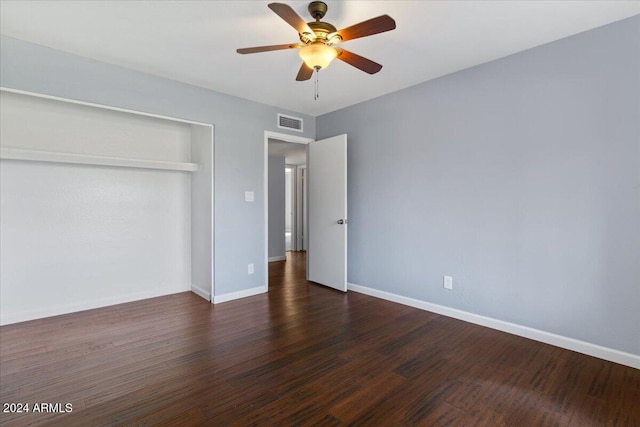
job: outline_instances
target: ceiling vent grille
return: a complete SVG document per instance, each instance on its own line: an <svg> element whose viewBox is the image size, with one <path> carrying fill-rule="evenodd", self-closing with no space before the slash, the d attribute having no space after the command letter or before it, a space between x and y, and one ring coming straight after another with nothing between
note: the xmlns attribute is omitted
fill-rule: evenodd
<svg viewBox="0 0 640 427"><path fill-rule="evenodd" d="M294 130L299 132L303 132L303 119L282 114L278 114L278 128L285 129Z"/></svg>

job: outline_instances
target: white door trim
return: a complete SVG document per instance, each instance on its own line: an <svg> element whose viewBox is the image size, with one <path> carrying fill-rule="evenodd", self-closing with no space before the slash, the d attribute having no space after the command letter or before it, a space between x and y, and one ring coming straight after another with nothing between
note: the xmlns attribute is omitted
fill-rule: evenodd
<svg viewBox="0 0 640 427"><path fill-rule="evenodd" d="M299 250L297 240L298 240L297 233L297 223L298 219L297 210L297 182L298 166L291 164L285 164L285 168L291 169L290 183L291 189L290 195L291 199L291 207L292 213L290 221L291 221L291 246L290 250L295 251ZM286 253L286 246L285 251Z"/></svg>
<svg viewBox="0 0 640 427"><path fill-rule="evenodd" d="M264 131L264 139L263 162L264 174L263 178L264 206L264 272L265 270L264 287L268 290L269 275L268 272L268 220L269 222L268 213L268 139L275 139L287 142L306 144L315 141L314 139L270 131Z"/></svg>
<svg viewBox="0 0 640 427"><path fill-rule="evenodd" d="M306 164L297 167L296 180L297 193L296 195L297 199L296 214L297 215L296 222L296 228L297 246L298 250L306 251L307 219L307 200L306 175ZM304 178L302 177L304 172Z"/></svg>

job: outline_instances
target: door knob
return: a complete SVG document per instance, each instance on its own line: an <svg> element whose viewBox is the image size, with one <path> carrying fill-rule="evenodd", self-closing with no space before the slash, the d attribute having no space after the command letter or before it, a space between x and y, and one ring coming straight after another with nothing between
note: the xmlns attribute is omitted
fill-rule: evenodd
<svg viewBox="0 0 640 427"><path fill-rule="evenodd" d="M341 219L337 221L337 223L342 225L343 224L348 224L348 220L342 219Z"/></svg>

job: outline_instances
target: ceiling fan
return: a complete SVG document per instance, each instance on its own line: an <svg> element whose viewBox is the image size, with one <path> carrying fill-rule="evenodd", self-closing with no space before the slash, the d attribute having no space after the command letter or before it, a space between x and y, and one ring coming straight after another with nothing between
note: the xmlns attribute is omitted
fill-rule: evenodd
<svg viewBox="0 0 640 427"><path fill-rule="evenodd" d="M387 15L382 15L340 30L330 23L321 21L328 9L327 5L320 1L314 1L309 4L308 9L315 21L305 22L289 5L282 3L270 3L268 7L290 25L299 33L300 43L263 46L237 49L237 53L245 54L288 49L299 49L299 55L304 61L296 77L296 81L305 81L312 77L314 70L319 70L329 65L333 59L339 59L369 74L374 74L382 69L382 65L359 55L335 46L339 43L396 29L396 22Z"/></svg>

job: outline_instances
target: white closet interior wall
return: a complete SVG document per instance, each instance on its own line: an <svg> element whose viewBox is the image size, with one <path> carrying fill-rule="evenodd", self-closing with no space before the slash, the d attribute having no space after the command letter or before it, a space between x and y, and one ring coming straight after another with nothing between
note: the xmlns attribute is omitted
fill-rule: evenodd
<svg viewBox="0 0 640 427"><path fill-rule="evenodd" d="M213 292L213 125L192 123L11 92L2 91L0 108L2 161L0 165L0 308L3 324L195 289L202 296L209 298ZM192 248L195 244L198 254L192 261ZM197 200L197 211L193 212L192 202Z"/></svg>

